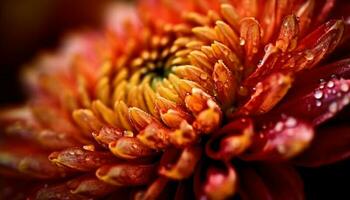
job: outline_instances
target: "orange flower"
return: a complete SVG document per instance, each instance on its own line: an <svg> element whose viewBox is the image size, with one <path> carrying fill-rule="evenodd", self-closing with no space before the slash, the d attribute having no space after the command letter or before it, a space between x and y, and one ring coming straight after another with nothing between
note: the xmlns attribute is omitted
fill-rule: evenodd
<svg viewBox="0 0 350 200"><path fill-rule="evenodd" d="M0 158L0 173L9 189L22 197L38 199L82 199L112 197L142 199L226 199L236 195L243 199L304 199L303 185L292 165L316 166L332 163L348 157L350 151L347 133L350 127L346 121L350 99L350 60L346 59L323 67L318 64L338 46L347 42L343 37L346 25L343 20L326 20L335 0L320 1L308 0L225 1L162 1L146 0L134 5L117 6L118 11L110 12L107 27L102 33L82 33L69 37L58 52L42 55L39 60L25 70L24 77L29 96L28 103L22 106L4 109L0 116L1 137ZM16 184L15 179L21 179L21 184ZM24 184L31 182L31 188Z"/></svg>

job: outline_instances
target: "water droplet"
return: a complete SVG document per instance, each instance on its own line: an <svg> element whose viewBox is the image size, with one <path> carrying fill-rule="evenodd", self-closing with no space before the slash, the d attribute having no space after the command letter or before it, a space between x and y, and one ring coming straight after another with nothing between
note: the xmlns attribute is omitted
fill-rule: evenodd
<svg viewBox="0 0 350 200"><path fill-rule="evenodd" d="M253 47L252 51L254 54L258 52L258 48L254 47Z"/></svg>
<svg viewBox="0 0 350 200"><path fill-rule="evenodd" d="M83 155L85 153L83 151L79 149L79 150L76 151L76 155Z"/></svg>
<svg viewBox="0 0 350 200"><path fill-rule="evenodd" d="M335 113L337 110L337 106L338 108L337 102L332 102L329 107L329 111L333 113Z"/></svg>
<svg viewBox="0 0 350 200"><path fill-rule="evenodd" d="M323 92L321 90L317 90L316 92L315 90L314 97L317 99L321 99L323 96Z"/></svg>
<svg viewBox="0 0 350 200"><path fill-rule="evenodd" d="M203 80L207 80L208 76L209 75L205 73L201 73L203 74L200 74L200 78Z"/></svg>
<svg viewBox="0 0 350 200"><path fill-rule="evenodd" d="M349 90L349 85L346 83L342 83L340 86L340 90L343 92L348 92Z"/></svg>
<svg viewBox="0 0 350 200"><path fill-rule="evenodd" d="M269 51L271 44L267 44L269 45L265 45L264 50L265 52Z"/></svg>
<svg viewBox="0 0 350 200"><path fill-rule="evenodd" d="M347 96L345 96L342 101L342 103L344 106L349 104L350 102L350 98Z"/></svg>
<svg viewBox="0 0 350 200"><path fill-rule="evenodd" d="M330 88L334 87L334 85L335 85L333 81L329 81L327 84L327 87Z"/></svg>
<svg viewBox="0 0 350 200"><path fill-rule="evenodd" d="M136 149L137 147L137 145L136 144L132 144L132 148Z"/></svg>
<svg viewBox="0 0 350 200"><path fill-rule="evenodd" d="M239 44L242 46L245 45L245 39L244 38L240 38Z"/></svg>
<svg viewBox="0 0 350 200"><path fill-rule="evenodd" d="M303 56L307 59L306 60L310 61L314 59L314 54L313 53L309 51L305 51L305 55Z"/></svg>
<svg viewBox="0 0 350 200"><path fill-rule="evenodd" d="M58 139L64 139L65 138L65 134L61 133L62 134L58 134Z"/></svg>
<svg viewBox="0 0 350 200"><path fill-rule="evenodd" d="M278 122L275 126L274 130L277 132L278 132L282 131L283 127L283 123L282 122Z"/></svg>
<svg viewBox="0 0 350 200"><path fill-rule="evenodd" d="M319 107L323 104L322 103L321 101L316 101L316 106Z"/></svg>
<svg viewBox="0 0 350 200"><path fill-rule="evenodd" d="M277 150L282 154L286 153L286 147L284 145L280 144L278 145L277 146Z"/></svg>
<svg viewBox="0 0 350 200"><path fill-rule="evenodd" d="M296 126L297 122L295 118L291 117L290 118L289 117L285 123L287 127L292 127Z"/></svg>
<svg viewBox="0 0 350 200"><path fill-rule="evenodd" d="M322 83L326 81L323 79L318 80L321 82L319 83Z"/></svg>

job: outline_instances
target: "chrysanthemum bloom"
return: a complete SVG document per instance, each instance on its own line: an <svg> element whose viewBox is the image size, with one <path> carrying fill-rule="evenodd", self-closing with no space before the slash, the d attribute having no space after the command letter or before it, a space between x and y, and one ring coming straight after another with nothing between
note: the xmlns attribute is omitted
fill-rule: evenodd
<svg viewBox="0 0 350 200"><path fill-rule="evenodd" d="M341 60L329 65L319 65L344 39L345 22L341 19L326 21L335 2L331 0L322 1L308 0L259 0L204 1L149 1L140 1L137 12L131 7L123 6L113 16L104 34L85 33L70 37L60 51L44 55L24 72L25 85L29 92L29 102L23 106L4 109L1 114L1 123L0 172L6 187L0 188L4 197L44 199L95 199L109 197L124 199L225 199L230 198L253 199L304 199L303 185L293 165L316 166L332 163L349 157L349 147L350 59Z"/></svg>

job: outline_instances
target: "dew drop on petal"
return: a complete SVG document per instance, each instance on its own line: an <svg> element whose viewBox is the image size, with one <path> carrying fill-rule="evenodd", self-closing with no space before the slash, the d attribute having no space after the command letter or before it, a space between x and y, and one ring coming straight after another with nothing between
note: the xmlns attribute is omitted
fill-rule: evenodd
<svg viewBox="0 0 350 200"><path fill-rule="evenodd" d="M322 103L321 101L316 101L316 106L319 107L323 104Z"/></svg>
<svg viewBox="0 0 350 200"><path fill-rule="evenodd" d="M239 44L242 46L245 45L245 39L244 38L240 38Z"/></svg>
<svg viewBox="0 0 350 200"><path fill-rule="evenodd" d="M346 83L342 83L340 86L340 90L343 92L348 92L349 90L349 85Z"/></svg>
<svg viewBox="0 0 350 200"><path fill-rule="evenodd" d="M345 96L343 99L342 103L344 104L342 105L348 105L350 102L350 96Z"/></svg>
<svg viewBox="0 0 350 200"><path fill-rule="evenodd" d="M304 56L306 60L310 61L314 59L314 54L312 52L308 51L306 51Z"/></svg>
<svg viewBox="0 0 350 200"><path fill-rule="evenodd" d="M206 73L202 73L201 75L200 73L200 78L203 80L207 80L208 76Z"/></svg>
<svg viewBox="0 0 350 200"><path fill-rule="evenodd" d="M332 102L329 107L329 111L333 113L335 113L337 110L337 106L338 106L336 102Z"/></svg>
<svg viewBox="0 0 350 200"><path fill-rule="evenodd" d="M321 99L323 96L323 92L321 90L317 90L316 92L315 90L314 97L317 99Z"/></svg>
<svg viewBox="0 0 350 200"><path fill-rule="evenodd" d="M329 88L333 88L335 84L334 83L333 81L329 81L327 84L328 89Z"/></svg>
<svg viewBox="0 0 350 200"><path fill-rule="evenodd" d="M295 118L291 117L290 117L286 120L285 125L288 127L292 127L296 126L297 122Z"/></svg>
<svg viewBox="0 0 350 200"><path fill-rule="evenodd" d="M278 122L275 126L274 130L277 132L278 132L282 131L283 127L283 123L282 122Z"/></svg>

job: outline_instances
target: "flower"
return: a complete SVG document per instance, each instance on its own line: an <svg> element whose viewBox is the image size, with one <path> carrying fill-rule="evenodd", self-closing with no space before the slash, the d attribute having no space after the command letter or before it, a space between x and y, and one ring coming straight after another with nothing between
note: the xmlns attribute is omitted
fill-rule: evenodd
<svg viewBox="0 0 350 200"><path fill-rule="evenodd" d="M107 28L101 33L81 33L68 38L60 51L41 56L38 61L24 71L25 82L29 95L28 103L22 106L4 109L0 117L0 126L3 132L0 150L0 171L7 185L7 193L26 196L38 199L79 199L111 197L143 199L186 199L195 197L199 199L226 199L236 195L243 199L304 199L303 185L292 165L316 166L333 163L349 156L348 132L350 127L346 124L350 99L350 59L344 59L328 65L319 65L336 47L347 42L343 37L346 25L343 20L326 20L335 2L331 0L320 3L313 0L268 0L263 3L255 0L237 1L179 1L175 2L147 0L138 2L137 8L124 5L116 7L124 12L109 13ZM24 185L13 182L20 177ZM26 187L30 181L32 187Z"/></svg>

